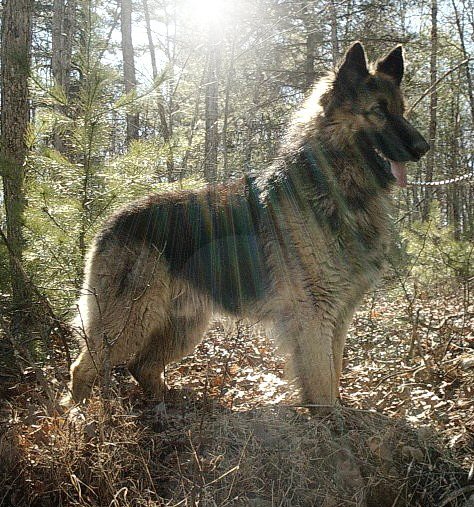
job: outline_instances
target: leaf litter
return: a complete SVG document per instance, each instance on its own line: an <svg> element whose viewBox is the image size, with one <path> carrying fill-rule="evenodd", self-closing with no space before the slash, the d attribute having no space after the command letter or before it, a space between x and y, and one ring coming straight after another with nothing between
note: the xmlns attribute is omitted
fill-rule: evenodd
<svg viewBox="0 0 474 507"><path fill-rule="evenodd" d="M112 400L94 396L89 405L75 415L46 413L34 381L2 386L0 441L0 505L169 506L337 506L384 507L405 506L468 507L474 495L471 469L474 453L474 310L458 293L419 294L414 298L383 288L367 299L356 315L348 337L342 386L342 405L331 411L308 410L299 404L297 387L285 377L285 358L279 355L263 329L242 321L232 323L217 319L194 354L167 368L166 381L171 389L164 404L150 403L122 368L115 373ZM62 384L65 372L50 371Z"/></svg>

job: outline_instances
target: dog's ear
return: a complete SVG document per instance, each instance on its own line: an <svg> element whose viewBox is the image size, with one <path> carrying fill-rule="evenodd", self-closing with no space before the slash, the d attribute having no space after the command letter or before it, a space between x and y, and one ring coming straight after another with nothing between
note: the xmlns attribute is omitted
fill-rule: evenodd
<svg viewBox="0 0 474 507"><path fill-rule="evenodd" d="M366 77L369 75L366 57L364 49L360 42L355 42L347 51L339 68L336 74L336 85L341 88L350 89L354 90L357 85Z"/></svg>
<svg viewBox="0 0 474 507"><path fill-rule="evenodd" d="M394 49L384 58L377 63L376 68L377 72L383 73L389 76L395 80L399 86L403 78L404 70L404 60L403 49L401 44Z"/></svg>

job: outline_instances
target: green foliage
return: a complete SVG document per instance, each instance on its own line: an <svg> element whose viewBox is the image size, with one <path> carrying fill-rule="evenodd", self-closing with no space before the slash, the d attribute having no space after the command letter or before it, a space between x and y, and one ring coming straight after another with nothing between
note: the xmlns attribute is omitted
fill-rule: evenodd
<svg viewBox="0 0 474 507"><path fill-rule="evenodd" d="M189 178L174 184L167 183L163 173L163 154L159 143L150 140L133 142L126 153L111 160L107 164L97 163L92 166L87 185L84 163L73 164L67 158L51 148L45 148L29 161L30 175L28 182L29 206L27 212L27 229L28 249L25 256L29 271L40 288L60 307L66 308L72 304L81 282L84 260L79 239L83 233L86 248L103 221L120 205L153 192L161 192L178 187L184 189L198 188L205 183L201 180Z"/></svg>
<svg viewBox="0 0 474 507"><path fill-rule="evenodd" d="M454 239L454 234L451 227L442 223L442 216L438 206L433 204L428 220L424 222L416 222L401 233L406 245L406 250L411 260L411 272L420 282L427 285L436 284L444 284L452 282L465 282L474 275L474 245L471 241Z"/></svg>
<svg viewBox="0 0 474 507"><path fill-rule="evenodd" d="M335 5L334 19L324 2L297 3L288 1L229 2L216 32L212 34L212 15L197 16L188 1L150 3L152 36L156 55L156 78L151 75L149 48L139 1L134 3L134 36L138 88L125 95L123 88L123 66L120 44L120 14L115 3L102 0L78 0L72 40L72 64L67 91L53 81L49 72L52 11L41 4L37 7L44 17L35 19L39 27L37 45L33 51L34 74L30 83L34 115L26 140L30 153L27 166L26 269L33 279L61 308L70 305L80 285L86 250L98 228L115 208L138 197L176 187L193 188L201 187L206 129L206 93L210 52L217 52L218 108L218 177L224 181L247 170L260 171L274 158L290 114L308 90L312 79L322 76L335 62L349 40L363 39L370 56L391 48L396 41L405 43L409 63L403 87L411 103L429 86L430 38L419 4L412 6L413 12L421 12L420 21L408 21L398 4L355 4L350 13L341 5ZM439 82L437 155L433 179L464 173L469 166L471 121L464 66ZM463 277L471 273L469 243L454 241L451 231L434 211L428 223L417 223L403 234L416 276L428 280L443 280L450 276ZM445 27L439 23L438 77L464 59L452 18ZM127 145L125 141L125 114L140 113L140 140ZM417 215L416 203L424 196L416 190L415 195L399 193L398 209L411 218ZM429 123L429 93L410 117L425 133ZM465 208L465 216L457 225L461 234L467 234L473 211L464 189L456 189ZM0 292L8 288L8 258L0 243ZM414 179L424 179L425 160L412 168ZM444 222L456 220L456 215L447 213L448 206L443 206ZM450 17L448 7L441 17ZM169 179L178 179L180 183L170 184ZM335 48L333 35L340 38Z"/></svg>
<svg viewBox="0 0 474 507"><path fill-rule="evenodd" d="M8 253L4 244L0 244L0 295L8 293L9 287L9 272L8 257Z"/></svg>
<svg viewBox="0 0 474 507"><path fill-rule="evenodd" d="M135 141L131 143L128 150L124 155L116 157L104 166L102 175L104 179L104 184L108 194L114 201L113 206L138 198L153 192L161 192L176 188L187 189L200 188L205 184L204 180L195 177L187 178L175 183L168 183L166 172L166 147L159 141L152 139L151 140Z"/></svg>

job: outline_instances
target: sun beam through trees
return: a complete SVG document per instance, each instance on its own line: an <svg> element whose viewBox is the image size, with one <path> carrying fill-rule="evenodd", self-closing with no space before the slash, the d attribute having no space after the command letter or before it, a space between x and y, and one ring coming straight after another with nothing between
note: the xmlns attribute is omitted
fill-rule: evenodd
<svg viewBox="0 0 474 507"><path fill-rule="evenodd" d="M3 0L1 7L0 76L0 506L246 506L473 507L474 407L474 41L473 0L339 0ZM88 359L79 390L87 391L88 405L71 391L70 367L81 351ZM280 322L278 329L264 328L269 320Z"/></svg>

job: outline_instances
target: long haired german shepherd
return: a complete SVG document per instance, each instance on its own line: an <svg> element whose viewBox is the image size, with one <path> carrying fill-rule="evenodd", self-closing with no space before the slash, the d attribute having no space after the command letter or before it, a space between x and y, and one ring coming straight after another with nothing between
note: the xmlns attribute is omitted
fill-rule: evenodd
<svg viewBox="0 0 474 507"><path fill-rule="evenodd" d="M265 171L227 185L210 186L200 191L179 191L149 196L120 209L107 222L89 251L83 294L80 299L77 323L82 330L84 348L71 368L71 399L78 403L88 398L92 385L105 367L127 361L130 372L148 393L160 397L163 387L162 373L167 364L191 352L200 341L213 310L273 323L279 345L291 354L293 369L301 384L304 402L332 405L337 398L346 333L354 311L363 296L380 276L390 239L390 192L395 183L406 186L405 161L417 161L430 148L419 132L403 117L404 103L399 86L405 69L400 45L369 68L360 42L350 47L336 73L319 83L295 117L276 161Z"/></svg>

